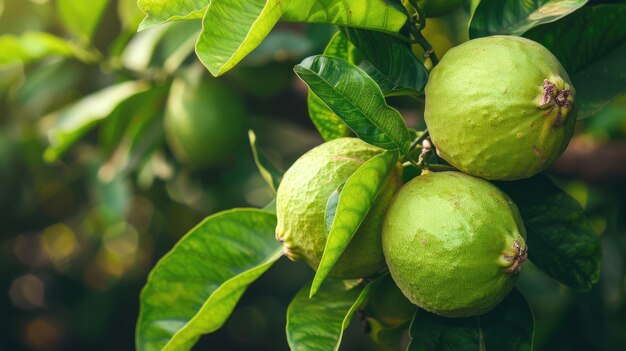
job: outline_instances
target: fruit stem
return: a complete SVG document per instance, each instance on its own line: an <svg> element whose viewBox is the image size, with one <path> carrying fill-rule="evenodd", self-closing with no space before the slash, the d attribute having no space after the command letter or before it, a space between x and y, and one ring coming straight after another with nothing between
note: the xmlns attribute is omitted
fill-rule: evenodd
<svg viewBox="0 0 626 351"><path fill-rule="evenodd" d="M431 45L424 37L421 32L418 28L414 26L410 26L410 31L414 38L414 41L422 47L424 51L424 57L431 60L433 67L437 65L439 61L436 56L434 50Z"/></svg>
<svg viewBox="0 0 626 351"><path fill-rule="evenodd" d="M410 0L409 2L415 11L415 13L411 14L405 9L405 13L409 19L409 23L407 26L410 32L413 36L412 43L417 43L423 48L424 52L424 56L426 59L430 59L433 67L438 63L438 60L431 45L424 37L421 32L425 28L426 24L426 18L425 14L421 8L416 0Z"/></svg>
<svg viewBox="0 0 626 351"><path fill-rule="evenodd" d="M421 144L423 140L427 138L429 135L428 129L427 128L423 130L425 131L420 132L423 133L419 136L411 143L409 148L409 152L414 149L417 145Z"/></svg>
<svg viewBox="0 0 626 351"><path fill-rule="evenodd" d="M419 169L423 168L422 167L422 165L421 165L414 160L413 159L408 153L404 155L407 161L413 165L415 167Z"/></svg>
<svg viewBox="0 0 626 351"><path fill-rule="evenodd" d="M408 150L406 154L404 154L405 159L415 167L419 169L420 169L424 168L425 164L424 165L423 159L421 159L417 162L410 156L410 152L414 149L419 145L429 136L428 129L423 130L421 133L410 145Z"/></svg>

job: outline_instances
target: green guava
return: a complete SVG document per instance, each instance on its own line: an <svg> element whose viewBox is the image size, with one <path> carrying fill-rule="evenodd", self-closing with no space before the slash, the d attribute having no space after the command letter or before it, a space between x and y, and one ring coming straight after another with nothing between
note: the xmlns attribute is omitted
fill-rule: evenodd
<svg viewBox="0 0 626 351"><path fill-rule="evenodd" d="M181 162L193 168L202 168L220 165L232 158L238 148L246 138L245 125L245 111L242 102L236 93L232 91L224 84L208 77L206 72L195 69L191 69L177 77L172 83L165 113L164 123L166 139L175 157Z"/></svg>
<svg viewBox="0 0 626 351"><path fill-rule="evenodd" d="M455 167L469 174L492 180L514 180L530 177L549 167L563 152L571 139L576 122L575 91L566 72L555 57L544 46L525 38L509 36L493 36L471 40L451 49L432 71L425 90L425 119L432 140L440 156Z"/></svg>
<svg viewBox="0 0 626 351"><path fill-rule="evenodd" d="M406 297L416 305L430 312L446 317L464 317L484 314L497 305L512 290L522 263L527 258L527 247L525 243L525 229L518 210L509 197L488 181L458 172L425 173L405 185L393 199L385 219L382 236L383 250L391 275Z"/></svg>
<svg viewBox="0 0 626 351"><path fill-rule="evenodd" d="M370 292L365 308L365 313L368 318L374 318L383 328L393 328L398 327L408 322L412 318L416 311L416 306L406 298L391 277L388 274L380 283L374 286Z"/></svg>
<svg viewBox="0 0 626 351"><path fill-rule="evenodd" d="M467 28L469 24L469 13L461 7L441 17L427 18L425 24L422 34L431 46L437 58L441 59L447 52L451 48L469 40L469 34ZM425 53L420 44L414 44L412 47L414 54L423 62L427 69L432 69L432 64L430 60L425 60Z"/></svg>
<svg viewBox="0 0 626 351"><path fill-rule="evenodd" d="M450 12L461 5L463 2L463 0L418 0L419 5L422 10L427 17L436 17L444 15Z"/></svg>
<svg viewBox="0 0 626 351"><path fill-rule="evenodd" d="M325 143L309 151L299 158L285 173L277 192L276 207L278 222L276 232L277 239L283 242L283 246L286 256L295 261L304 259L314 270L318 267L323 253L327 238L325 226L325 214L327 202L332 193L343 185L346 181L364 162L383 151L356 138L340 138ZM384 269L385 263L381 245L381 228L386 210L392 198L402 184L400 170L393 170L363 222L329 275L338 278L360 278L372 275Z"/></svg>

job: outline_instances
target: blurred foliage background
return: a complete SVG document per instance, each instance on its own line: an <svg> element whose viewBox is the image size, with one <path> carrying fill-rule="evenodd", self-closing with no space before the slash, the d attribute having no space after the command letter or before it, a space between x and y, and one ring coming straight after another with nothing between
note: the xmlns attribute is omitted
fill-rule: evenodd
<svg viewBox="0 0 626 351"><path fill-rule="evenodd" d="M201 22L174 23L135 33L142 16L133 0L108 1L40 0L0 0L0 293L0 350L134 350L134 328L138 311L139 292L151 267L183 234L210 213L233 207L262 207L274 197L258 173L248 143L248 129L256 131L258 147L280 168L285 169L303 152L322 142L307 116L306 89L290 70L305 56L321 52L335 29L330 26L281 25L240 66L217 80L198 64L192 50ZM603 271L600 283L589 293L580 294L557 283L526 264L518 286L534 307L537 328L535 339L537 350L626 350L626 96L622 96L595 116L579 123L577 136L550 174L584 206L604 244ZM313 277L308 266L283 260L248 291L224 328L202 339L196 349L227 350L287 350L284 329L286 307L301 285ZM457 23L467 16L459 12L431 21L433 47L444 50L464 40ZM348 331L342 350L377 350L362 332L367 327L356 319ZM396 97L390 101L400 109L411 127L422 126L422 102Z"/></svg>

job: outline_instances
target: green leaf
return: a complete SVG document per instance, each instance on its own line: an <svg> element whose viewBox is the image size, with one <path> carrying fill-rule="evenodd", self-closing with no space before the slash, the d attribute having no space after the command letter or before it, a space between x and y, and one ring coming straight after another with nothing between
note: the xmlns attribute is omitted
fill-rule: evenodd
<svg viewBox="0 0 626 351"><path fill-rule="evenodd" d="M321 351L338 350L342 339L343 332L348 326L356 310L362 305L375 281L365 286L354 280L348 281L328 280L316 296L310 299L308 295L310 286L308 285L301 289L290 304L287 311L287 323L286 330L288 342L291 350L306 351Z"/></svg>
<svg viewBox="0 0 626 351"><path fill-rule="evenodd" d="M46 117L44 117L44 121L49 120L56 120L55 124L48 132L48 138L50 145L44 152L44 159L48 162L52 162L56 160L74 143L97 124L108 117L121 102L136 94L147 90L149 86L146 82L140 81L131 81L113 85L102 90L87 96L65 108Z"/></svg>
<svg viewBox="0 0 626 351"><path fill-rule="evenodd" d="M413 53L410 47L398 39L384 33L350 28L342 28L343 32L348 38L360 51L365 59L358 65L376 81L386 96L405 95L418 95L422 93L428 79L428 72L424 66Z"/></svg>
<svg viewBox="0 0 626 351"><path fill-rule="evenodd" d="M478 5L472 17L469 30L471 38L502 34L503 35L521 35L532 28L547 23L553 22L573 12L586 4L588 0L531 0L527 1L509 0L482 0Z"/></svg>
<svg viewBox="0 0 626 351"><path fill-rule="evenodd" d="M299 0L293 2L286 8L281 20L289 22L329 23L341 26L345 26L391 32L398 32L408 19L405 14L392 5L382 0Z"/></svg>
<svg viewBox="0 0 626 351"><path fill-rule="evenodd" d="M261 175L266 182L275 194L282 179L282 173L262 154L258 150L256 146L256 137L255 133L251 130L249 130L248 135L250 144L255 162L258 169Z"/></svg>
<svg viewBox="0 0 626 351"><path fill-rule="evenodd" d="M9 34L0 36L0 66L16 62L30 63L30 62L53 56L68 57L75 56L76 52L74 47L69 42L50 34L42 32L27 32L19 36Z"/></svg>
<svg viewBox="0 0 626 351"><path fill-rule="evenodd" d="M123 28L129 31L136 31L144 16L138 6L138 0L119 0L117 7L117 13Z"/></svg>
<svg viewBox="0 0 626 351"><path fill-rule="evenodd" d="M346 124L320 99L309 89L307 98L308 112L313 123L320 134L325 141L329 141L334 139L348 136L350 134L350 130Z"/></svg>
<svg viewBox="0 0 626 351"><path fill-rule="evenodd" d="M598 280L600 276L601 260L601 244L598 236L577 201L553 184L551 180L545 175L538 175L528 179L512 182L497 183L513 200L518 206L526 228L529 259L537 266L553 278L564 284L573 288L583 290L590 289Z"/></svg>
<svg viewBox="0 0 626 351"><path fill-rule="evenodd" d="M348 136L350 131L347 125L321 100L309 89L307 99L309 116L322 137L326 142L337 138ZM324 50L324 55L343 59L351 63L355 63L353 58L360 55L357 48L352 45L345 35L341 32L337 32L331 39Z"/></svg>
<svg viewBox="0 0 626 351"><path fill-rule="evenodd" d="M150 70L158 69L170 74L176 71L188 56L189 57L194 51L195 44L199 35L200 27L200 23L195 21L170 23L135 34L126 46L121 56L122 65L127 68L139 72L146 73Z"/></svg>
<svg viewBox="0 0 626 351"><path fill-rule="evenodd" d="M576 74L572 77L572 81L577 93L578 119L583 119L594 115L602 110L626 92L626 59L626 41L610 53L595 62L586 69Z"/></svg>
<svg viewBox="0 0 626 351"><path fill-rule="evenodd" d="M162 26L141 32L133 36L124 49L121 55L121 63L127 69L139 72L145 72L149 66L158 44L170 28L170 24Z"/></svg>
<svg viewBox="0 0 626 351"><path fill-rule="evenodd" d="M276 222L275 214L267 211L252 209L236 209L218 213L207 218L186 234L168 254L162 258L150 274L147 283L142 292L139 318L136 331L136 346L139 351L160 350L189 350L202 334L213 332L223 325L248 286L262 275L282 254L282 247L274 237Z"/></svg>
<svg viewBox="0 0 626 351"><path fill-rule="evenodd" d="M386 149L400 149L403 154L407 151L410 141L410 135L407 127L398 111L388 106L380 89L372 79L360 68L341 59L321 55L307 58L300 64L295 66L294 71L325 104L340 118L363 140L373 145Z"/></svg>
<svg viewBox="0 0 626 351"><path fill-rule="evenodd" d="M523 36L539 42L548 48L560 61L571 77L577 93L577 103L579 111L579 118L585 118L598 112L616 98L626 91L626 60L622 59L626 56L626 5L615 4L586 7L556 22L533 29Z"/></svg>
<svg viewBox="0 0 626 351"><path fill-rule="evenodd" d="M163 141L164 135L162 118L163 104L168 90L164 87L154 87L149 90L131 97L118 105L100 129L99 140L99 145L105 152L110 153L110 159L100 168L99 177L106 180L114 179L120 175L124 175L133 170Z"/></svg>
<svg viewBox="0 0 626 351"><path fill-rule="evenodd" d="M393 170L398 159L398 153L394 151L386 151L369 159L364 163L349 177L340 193L331 227L320 263L318 267L312 284L310 296L314 296L336 263L365 218L389 175ZM327 205L327 213L329 212Z"/></svg>
<svg viewBox="0 0 626 351"><path fill-rule="evenodd" d="M86 42L90 42L97 26L110 0L92 0L88 1L66 0L57 0L57 8L61 19L66 28L70 33Z"/></svg>
<svg viewBox="0 0 626 351"><path fill-rule="evenodd" d="M339 202L340 195L342 190L346 183L344 183L332 192L327 201L325 209L325 218L324 216L325 224L325 232L327 236L330 232L332 228L332 224L336 213Z"/></svg>
<svg viewBox="0 0 626 351"><path fill-rule="evenodd" d="M284 7L289 5L290 0L232 0L230 1L213 1L208 8L203 19L203 29L196 45L196 52L201 61L214 76L219 76L228 71L259 45L270 32L283 14Z"/></svg>
<svg viewBox="0 0 626 351"><path fill-rule="evenodd" d="M148 28L157 25L172 21L184 20L201 19L204 13L211 0L137 0L138 7L147 15L138 27L140 31Z"/></svg>
<svg viewBox="0 0 626 351"><path fill-rule="evenodd" d="M532 310L521 294L515 288L495 309L481 316L466 318L446 318L435 315L419 309L411 324L410 334L411 340L407 351L451 350L460 351L531 351L533 346L534 320Z"/></svg>

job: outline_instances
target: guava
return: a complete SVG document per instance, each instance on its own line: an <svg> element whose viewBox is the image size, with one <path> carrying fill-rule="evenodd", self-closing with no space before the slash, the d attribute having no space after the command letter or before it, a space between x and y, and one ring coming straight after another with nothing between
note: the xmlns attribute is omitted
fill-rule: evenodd
<svg viewBox="0 0 626 351"><path fill-rule="evenodd" d="M427 17L436 17L444 15L450 12L461 5L463 2L463 0L418 0L419 5L422 10Z"/></svg>
<svg viewBox="0 0 626 351"><path fill-rule="evenodd" d="M468 41L451 49L432 71L425 89L425 120L432 140L440 156L452 165L465 173L493 180L514 180L530 177L549 167L565 150L573 134L576 121L575 91L567 74L555 56L540 44L525 38L509 36L492 36Z"/></svg>
<svg viewBox="0 0 626 351"><path fill-rule="evenodd" d="M390 273L400 289L411 302L428 311L446 317L466 317L484 314L497 305L512 289L522 264L527 256L527 247L525 243L525 229L518 210L509 197L488 181L458 172L441 172L422 175L409 182L397 193L390 206L384 222L382 236L383 250Z"/></svg>
<svg viewBox="0 0 626 351"><path fill-rule="evenodd" d="M314 269L318 267L323 253L327 238L325 226L325 213L328 200L332 193L340 188L347 180L364 162L383 151L356 138L340 138L325 143L312 149L299 158L285 173L277 191L276 210L278 220L276 232L277 239L283 242L284 253L293 261L304 260ZM385 263L381 245L381 230L385 213L392 198L402 184L400 171L396 169L389 176L366 217L328 276L345 279L367 277L385 269Z"/></svg>
<svg viewBox="0 0 626 351"><path fill-rule="evenodd" d="M175 157L181 162L192 168L203 168L219 165L231 159L246 137L245 126L245 110L242 102L236 93L232 91L223 83L208 77L205 72L194 69L190 69L179 76L172 83L165 113L164 123L166 139Z"/></svg>
<svg viewBox="0 0 626 351"><path fill-rule="evenodd" d="M409 301L403 294L391 277L388 274L380 283L374 286L370 292L365 308L365 313L368 318L373 318L383 327L388 328L392 328L400 326L408 322L414 316L417 307Z"/></svg>
<svg viewBox="0 0 626 351"><path fill-rule="evenodd" d="M441 59L447 52L451 48L469 40L469 36L467 28L469 23L469 13L460 7L450 13L440 17L426 18L424 28L421 33L432 47L437 59ZM423 48L418 44L413 44L413 53L425 64L426 68L431 69L432 67L430 60L425 60Z"/></svg>

